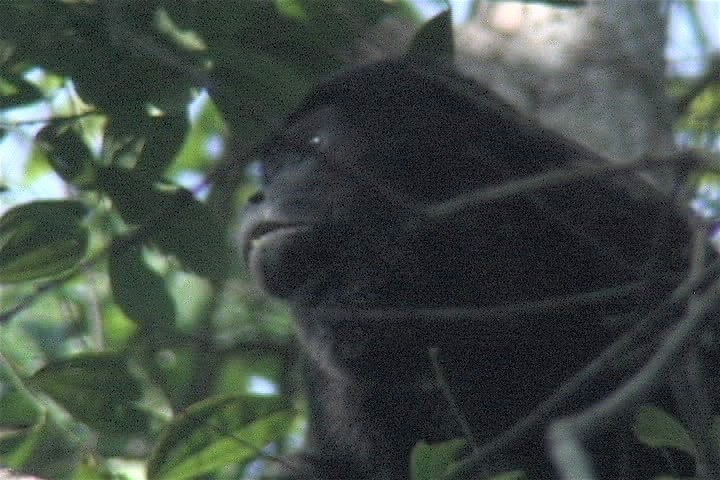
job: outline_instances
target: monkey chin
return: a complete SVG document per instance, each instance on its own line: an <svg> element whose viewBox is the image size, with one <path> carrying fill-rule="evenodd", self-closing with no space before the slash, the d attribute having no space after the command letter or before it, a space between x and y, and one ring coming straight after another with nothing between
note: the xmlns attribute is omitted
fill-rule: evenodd
<svg viewBox="0 0 720 480"><path fill-rule="evenodd" d="M298 290L302 289L305 283L308 268L311 268L308 256L313 244L312 237L312 227L307 225L266 222L256 223L253 229L242 235L243 255L246 264L260 287L266 292L272 296L285 299L292 298Z"/></svg>

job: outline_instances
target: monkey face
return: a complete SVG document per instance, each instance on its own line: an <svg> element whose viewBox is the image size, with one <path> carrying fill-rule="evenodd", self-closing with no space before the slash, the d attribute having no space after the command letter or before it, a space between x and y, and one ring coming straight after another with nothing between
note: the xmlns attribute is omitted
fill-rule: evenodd
<svg viewBox="0 0 720 480"><path fill-rule="evenodd" d="M382 223L375 213L380 209L379 200L364 194L362 177L367 174L358 163L366 154L366 137L362 129L348 122L340 109L332 106L322 106L290 120L285 131L262 148L258 153L257 174L260 185L259 191L249 202L241 229L240 237L244 258L259 284L270 294L287 299L312 298L320 299L331 283L342 282L353 253L360 255L363 248L355 241L363 236L377 236L380 232Z"/></svg>
<svg viewBox="0 0 720 480"><path fill-rule="evenodd" d="M249 202L239 237L245 259L256 280L269 294L298 303L386 304L428 301L419 270L431 273L459 256L452 245L455 227L425 218L425 206L497 178L495 171L485 170L477 149L473 147L480 117L473 104L445 85L410 69L390 64L353 71L319 87L288 121L283 132L258 150L256 164L260 190ZM502 157L506 149L494 135L484 150L500 147L500 151L480 155ZM459 227L467 233L475 227Z"/></svg>
<svg viewBox="0 0 720 480"><path fill-rule="evenodd" d="M630 231L653 231L658 205L639 202L613 182L601 179L537 191L479 204L461 214L437 219L427 212L440 202L554 168L572 165L578 155L578 146L534 124L487 91L433 71L396 63L385 63L343 74L312 92L281 133L256 152L259 192L250 200L240 232L240 242L247 265L260 286L269 293L295 304L355 306L490 306L586 292L633 280L639 267L652 255L652 236L640 235L632 241L616 241Z"/></svg>

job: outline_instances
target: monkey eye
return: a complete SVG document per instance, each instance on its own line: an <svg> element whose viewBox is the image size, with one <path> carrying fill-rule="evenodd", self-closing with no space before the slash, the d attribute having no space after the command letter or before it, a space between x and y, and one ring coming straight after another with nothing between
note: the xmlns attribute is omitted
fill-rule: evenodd
<svg viewBox="0 0 720 480"><path fill-rule="evenodd" d="M320 134L321 133L317 133L310 136L307 142L307 144L316 149L323 151L326 149L328 144L327 137Z"/></svg>
<svg viewBox="0 0 720 480"><path fill-rule="evenodd" d="M323 132L314 131L307 134L299 135L294 135L284 139L281 143L286 149L301 153L313 155L319 153L325 153L329 148L330 144L330 140L327 134Z"/></svg>

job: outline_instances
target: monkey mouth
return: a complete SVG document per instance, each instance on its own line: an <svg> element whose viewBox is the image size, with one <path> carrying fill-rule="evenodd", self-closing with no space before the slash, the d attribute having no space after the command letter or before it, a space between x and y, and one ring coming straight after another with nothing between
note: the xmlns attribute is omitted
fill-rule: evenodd
<svg viewBox="0 0 720 480"><path fill-rule="evenodd" d="M311 254L314 243L313 227L309 224L281 223L270 221L257 222L245 233L242 252L246 265L260 287L271 295L280 298L288 298L292 295L306 283L308 272L312 271L312 262L316 255Z"/></svg>
<svg viewBox="0 0 720 480"><path fill-rule="evenodd" d="M266 222L260 222L248 233L243 246L243 257L247 263L249 262L253 251L270 247L284 243L297 236L311 231L312 227L308 225L296 223Z"/></svg>

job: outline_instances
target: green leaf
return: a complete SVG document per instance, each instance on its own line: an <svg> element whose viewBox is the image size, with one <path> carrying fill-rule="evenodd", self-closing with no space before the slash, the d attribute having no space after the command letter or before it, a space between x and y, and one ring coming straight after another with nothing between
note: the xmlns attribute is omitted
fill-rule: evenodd
<svg viewBox="0 0 720 480"><path fill-rule="evenodd" d="M135 321L147 332L163 334L167 332L174 326L176 313L174 301L168 292L164 279L146 265L142 255L142 248L138 243L131 240L116 240L111 250L108 260L108 266L112 292L115 301L126 316Z"/></svg>
<svg viewBox="0 0 720 480"><path fill-rule="evenodd" d="M25 79L20 75L11 72L7 71L0 72L0 109L7 109L26 105L33 102L44 99L42 92L33 84Z"/></svg>
<svg viewBox="0 0 720 480"><path fill-rule="evenodd" d="M183 143L189 128L187 117L183 114L161 116L149 118L145 133L145 143L135 169L153 180L159 178L167 167L173 162Z"/></svg>
<svg viewBox="0 0 720 480"><path fill-rule="evenodd" d="M183 268L209 279L221 279L225 276L230 260L230 251L226 241L226 233L206 205L198 201L186 190L180 190L176 196L174 209L177 213L168 221L164 225L152 230L151 238L164 253L174 255L180 262Z"/></svg>
<svg viewBox="0 0 720 480"><path fill-rule="evenodd" d="M635 435L640 442L652 448L670 448L682 451L692 456L695 456L695 445L688 432L682 424L675 418L663 410L653 406L643 406L637 414L633 428Z"/></svg>
<svg viewBox="0 0 720 480"><path fill-rule="evenodd" d="M202 276L213 279L223 278L229 265L230 252L225 237L225 232L206 205L196 200L188 190L174 185L154 184L137 171L118 168L99 169L98 176L102 188L110 196L119 212L128 223L145 226L147 239L151 240L166 254L174 255L181 263L183 268Z"/></svg>
<svg viewBox="0 0 720 480"><path fill-rule="evenodd" d="M210 168L210 162L217 158L217 153L208 151L207 145L210 138L217 136L224 138L227 129L224 121L217 107L213 101L208 98L204 103L188 134L183 146L176 156L171 171L176 172L183 170L204 170Z"/></svg>
<svg viewBox="0 0 720 480"><path fill-rule="evenodd" d="M88 243L88 231L80 224L87 211L84 205L75 201L37 201L15 207L0 218L0 282L13 283L63 275L75 268L86 254Z"/></svg>
<svg viewBox="0 0 720 480"><path fill-rule="evenodd" d="M56 15L67 17L63 20L57 21L60 32L54 36L55 41L46 47L64 58L59 63L63 73L72 78L76 91L86 102L94 105L108 114L129 120L137 114L142 114L148 105L153 105L165 111L183 111L189 100L193 77L190 72L201 71L196 55L171 41L159 31L156 21L158 2L127 2L118 8L119 20L132 26L133 35L141 37L175 61L167 63L150 56L135 54L122 40L114 39L110 29L95 28L106 16L104 6L91 2L50 2L56 4Z"/></svg>
<svg viewBox="0 0 720 480"><path fill-rule="evenodd" d="M454 46L451 9L448 9L434 17L424 24L416 34L405 56L408 59L413 63L423 64L429 61L434 63L439 60L449 63L454 59Z"/></svg>
<svg viewBox="0 0 720 480"><path fill-rule="evenodd" d="M77 222L81 221L88 211L87 207L82 202L71 200L44 200L23 204L15 207L7 211L0 219L0 236L2 236L4 231L28 220L56 221L62 224Z"/></svg>
<svg viewBox="0 0 720 480"><path fill-rule="evenodd" d="M97 169L97 180L99 188L111 198L115 207L127 223L134 225L142 225L156 222L164 215L170 215L169 196L155 188L153 181L135 170L116 167L109 167Z"/></svg>
<svg viewBox="0 0 720 480"><path fill-rule="evenodd" d="M681 477L670 475L660 475L656 477L655 476L654 480L702 480L698 477Z"/></svg>
<svg viewBox="0 0 720 480"><path fill-rule="evenodd" d="M23 466L31 458L40 440L45 420L44 413L40 411L37 405L26 394L14 389L9 389L3 394L3 398L0 404L0 462L7 467L16 468ZM3 372L0 368L0 379L4 378Z"/></svg>
<svg viewBox="0 0 720 480"><path fill-rule="evenodd" d="M93 457L86 458L75 467L72 476L69 480L128 480L127 476L119 474L112 474L103 463L99 464Z"/></svg>
<svg viewBox="0 0 720 480"><path fill-rule="evenodd" d="M413 450L411 456L411 470L413 480L436 480L442 478L452 464L458 460L467 447L467 442L462 439L458 439L430 445L422 441L417 444Z"/></svg>
<svg viewBox="0 0 720 480"><path fill-rule="evenodd" d="M50 124L39 132L37 139L45 143L47 147L46 155L52 167L59 176L67 182L77 186L88 186L94 178L92 154L87 146L78 133L73 128L66 128L61 125Z"/></svg>
<svg viewBox="0 0 720 480"><path fill-rule="evenodd" d="M283 438L287 433L294 415L287 400L277 397L249 396L236 396L208 399L192 406L167 427L148 465L148 480L181 480L194 477L211 472L231 463L245 463L257 457L263 448L272 442Z"/></svg>
<svg viewBox="0 0 720 480"><path fill-rule="evenodd" d="M133 433L140 432L147 428L147 416L134 405L142 393L139 383L129 374L126 360L123 356L112 354L89 353L50 363L34 374L30 381L61 405L77 419L100 431L116 433Z"/></svg>
<svg viewBox="0 0 720 480"><path fill-rule="evenodd" d="M274 0L279 12L289 17L301 20L307 20L308 16L302 3L296 0Z"/></svg>
<svg viewBox="0 0 720 480"><path fill-rule="evenodd" d="M17 434L14 435L6 429L0 432L0 454L3 465L13 468L20 468L33 458L34 453L38 446L42 441L44 424L39 424L31 428L18 429Z"/></svg>

